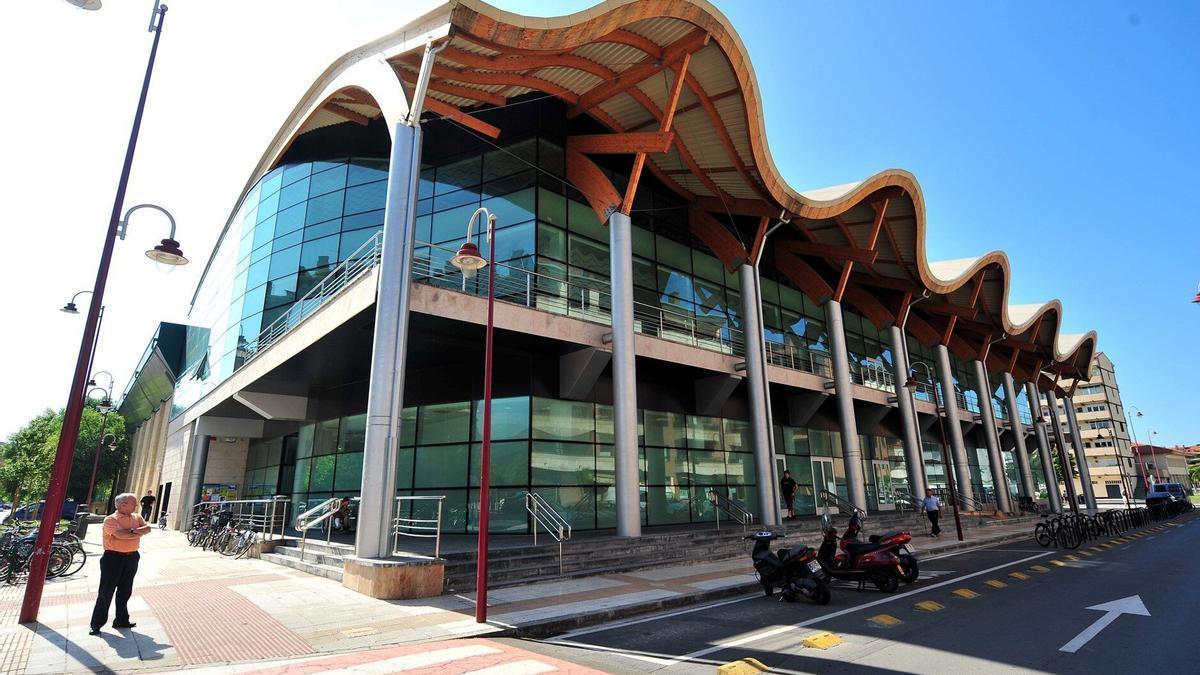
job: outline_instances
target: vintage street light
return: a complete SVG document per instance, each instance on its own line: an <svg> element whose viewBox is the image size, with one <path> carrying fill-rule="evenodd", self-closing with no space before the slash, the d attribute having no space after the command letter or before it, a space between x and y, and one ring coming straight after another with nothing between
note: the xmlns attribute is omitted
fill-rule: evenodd
<svg viewBox="0 0 1200 675"><path fill-rule="evenodd" d="M476 605L476 621L483 624L487 619L487 579L491 422L491 407L494 340L494 303L495 264L488 264L495 261L495 238L494 233L496 218L487 208L479 207L471 216L467 225L466 239L450 262L461 271L465 279L470 279L483 267L488 267L487 319L486 327L481 459L479 525L477 551ZM473 240L473 229L477 218L482 215L486 218L486 231L489 248L488 260L483 258Z"/></svg>
<svg viewBox="0 0 1200 675"><path fill-rule="evenodd" d="M950 499L955 522L958 540L963 542L964 538L959 511L958 499L953 476L954 471L948 453L948 443L945 428L946 420L943 415L946 411L942 404L940 389L934 382L932 370L928 364L918 361L910 364L910 373L904 384L905 388L912 391L918 387L918 383L912 372L917 366L923 367L934 391L935 397L935 408L938 416L942 442L943 463L946 479L950 494Z"/></svg>
<svg viewBox="0 0 1200 675"><path fill-rule="evenodd" d="M124 233L121 215L144 110L167 7L155 1L148 29L154 36L101 253L90 305L82 337L48 489L38 534L29 566L28 580L19 616L20 624L37 621L48 566L51 542L60 518L84 405L84 388L89 374L103 298L118 232ZM172 238L151 249L163 255L149 257L167 264L186 264L171 233ZM100 3L80 0L72 4L89 9L97 9Z"/></svg>

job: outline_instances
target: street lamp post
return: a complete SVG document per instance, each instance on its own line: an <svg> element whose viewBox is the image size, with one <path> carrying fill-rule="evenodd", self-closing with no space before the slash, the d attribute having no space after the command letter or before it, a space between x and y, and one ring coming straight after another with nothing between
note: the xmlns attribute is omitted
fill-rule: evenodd
<svg viewBox="0 0 1200 675"><path fill-rule="evenodd" d="M111 374L106 371L100 371L93 374L88 383L90 387L95 385L95 376L103 374L109 376L109 385L106 391L106 398L101 402L109 404L98 407L102 414L102 424L97 445L94 456L92 470L88 485L87 495L84 503L86 508L90 512L100 456L105 445L115 448L116 444L115 437L106 433L107 416L111 410L112 404L111 398L114 380ZM110 437L112 442L106 443Z"/></svg>
<svg viewBox="0 0 1200 675"><path fill-rule="evenodd" d="M911 370L918 366L925 368L927 378L934 390L935 396L935 410L939 419L939 428L941 435L944 470L950 495L950 499L954 517L958 540L963 542L964 538L960 516L957 493L954 482L953 471L948 453L948 442L945 429L946 420L944 415L945 409L941 401L941 394L939 388L933 382L932 370L926 363L918 361L910 364L910 374L904 385L906 389L915 390L918 385L916 378L911 374Z"/></svg>
<svg viewBox="0 0 1200 675"><path fill-rule="evenodd" d="M464 280L472 278L480 268L488 267L487 319L486 326L483 405L480 490L479 499L479 526L477 542L476 607L476 622L481 623L487 622L487 573L488 551L490 463L492 384L493 373L494 329L495 238L494 233L496 218L488 209L480 207L470 217L467 227L466 239L450 262L462 272ZM486 220L486 234L489 245L489 257L484 260L473 240L473 229L476 219L483 214Z"/></svg>
<svg viewBox="0 0 1200 675"><path fill-rule="evenodd" d="M28 581L19 616L19 623L29 623L37 620L49 559L50 547L61 513L84 405L84 388L87 380L107 278L116 241L133 159L167 7L155 2L150 25L154 36L101 254L63 421L38 534L29 567ZM148 256L168 264L187 263L173 239L164 241L163 245L147 252ZM98 3L86 2L94 8ZM163 254L159 259L153 254Z"/></svg>

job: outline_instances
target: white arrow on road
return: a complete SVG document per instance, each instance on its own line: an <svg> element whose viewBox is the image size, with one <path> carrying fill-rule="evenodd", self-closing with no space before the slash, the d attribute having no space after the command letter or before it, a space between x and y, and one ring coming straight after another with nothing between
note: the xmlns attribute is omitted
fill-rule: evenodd
<svg viewBox="0 0 1200 675"><path fill-rule="evenodd" d="M1121 599L1089 607L1085 609L1102 611L1107 613L1097 620L1073 639L1060 648L1061 652L1075 653L1100 632L1122 614L1128 614L1144 616L1151 616L1138 594Z"/></svg>

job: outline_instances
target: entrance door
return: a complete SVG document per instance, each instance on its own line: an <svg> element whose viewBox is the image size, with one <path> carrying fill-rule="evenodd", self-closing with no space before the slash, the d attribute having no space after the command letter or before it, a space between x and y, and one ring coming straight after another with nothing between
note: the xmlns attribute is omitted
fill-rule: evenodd
<svg viewBox="0 0 1200 675"><path fill-rule="evenodd" d="M895 510L895 496L892 481L890 465L888 461L873 460L872 464L877 503L877 510L882 511L890 511Z"/></svg>
<svg viewBox="0 0 1200 675"><path fill-rule="evenodd" d="M836 514L836 506L827 505L821 495L822 489L834 495L837 495L832 458L822 457L812 457L811 461L813 476L813 483L815 495L815 511L817 515Z"/></svg>

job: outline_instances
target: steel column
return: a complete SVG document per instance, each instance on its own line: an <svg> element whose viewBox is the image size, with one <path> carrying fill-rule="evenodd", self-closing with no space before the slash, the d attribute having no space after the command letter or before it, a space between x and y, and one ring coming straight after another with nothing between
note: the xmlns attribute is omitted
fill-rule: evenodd
<svg viewBox="0 0 1200 675"><path fill-rule="evenodd" d="M183 502L177 510L181 514L176 520L179 527L188 527L190 523L187 514L194 505L200 502L201 493L207 462L210 440L209 435L196 433L200 427L198 419L192 426L191 451L185 492L181 496Z"/></svg>
<svg viewBox="0 0 1200 675"><path fill-rule="evenodd" d="M757 290L757 270L752 265L744 264L739 268L747 380L750 403L751 426L753 433L760 523L767 525L780 525L779 498L777 494L773 468L775 461L774 457L771 427L768 414L767 375L762 347L763 331L759 321L760 299Z"/></svg>
<svg viewBox="0 0 1200 675"><path fill-rule="evenodd" d="M391 529L395 492L396 446L399 435L406 366L411 278L412 274L416 202L420 165L422 133L419 127L398 122L394 124L385 207L381 264L378 270L378 283L363 459L361 497L357 528L356 555L367 558L385 557L391 554Z"/></svg>
<svg viewBox="0 0 1200 675"><path fill-rule="evenodd" d="M1057 414L1057 399L1052 390L1046 390L1045 395L1045 400L1049 409L1049 414L1052 424L1052 428L1062 467L1062 478L1065 484L1067 494L1072 511L1078 511L1078 505L1074 485L1074 478L1066 452L1066 443Z"/></svg>
<svg viewBox="0 0 1200 675"><path fill-rule="evenodd" d="M636 354L633 308L633 280L631 222L628 215L615 210L609 218L612 331L612 350L615 481L616 485L616 521L618 537L638 537L641 533L641 520L638 460Z"/></svg>
<svg viewBox="0 0 1200 675"><path fill-rule="evenodd" d="M1076 413L1072 399L1065 397L1064 402L1068 424L1072 437L1072 442L1080 475L1080 480L1087 508L1094 513L1097 509L1096 500L1092 483L1083 440L1080 434Z"/></svg>
<svg viewBox="0 0 1200 675"><path fill-rule="evenodd" d="M895 390L902 427L902 438L905 454L910 493L917 498L923 498L926 486L923 453L917 429L916 408L912 391L903 386L909 376L910 369L907 356L907 347L904 333L899 326L894 325L889 329L892 346L893 373L896 383Z"/></svg>
<svg viewBox="0 0 1200 675"><path fill-rule="evenodd" d="M1059 490L1060 486L1054 468L1048 437L1040 410L1042 403L1035 387L1031 381L1025 384L1027 399L1030 403L1032 416L1035 421L1034 428L1048 494L1051 510L1057 513L1061 513L1063 509Z"/></svg>
<svg viewBox="0 0 1200 675"><path fill-rule="evenodd" d="M1014 380L1010 373L1004 372L1003 377L1003 383L1010 422L1014 439L1014 453L1018 467L1023 495L1031 499L1036 499L1036 494L1025 438L1024 426L1020 419Z"/></svg>
<svg viewBox="0 0 1200 675"><path fill-rule="evenodd" d="M840 303L831 299L825 305L832 356L835 390L840 423L844 465L849 496L852 504L866 512L867 506L864 472L853 401L853 389L850 376L849 361L843 325L843 317Z"/></svg>
<svg viewBox="0 0 1200 675"><path fill-rule="evenodd" d="M947 346L939 344L936 348L938 363L937 373L942 393L942 400L946 415L946 424L954 460L957 488L964 507L974 498L964 440L958 414L959 413Z"/></svg>
<svg viewBox="0 0 1200 675"><path fill-rule="evenodd" d="M1000 447L997 427L992 402L992 389L987 371L983 362L977 359L974 362L977 395L980 399L980 415L983 426L996 499L997 510L1008 513L1012 511L1009 496L1008 483Z"/></svg>

